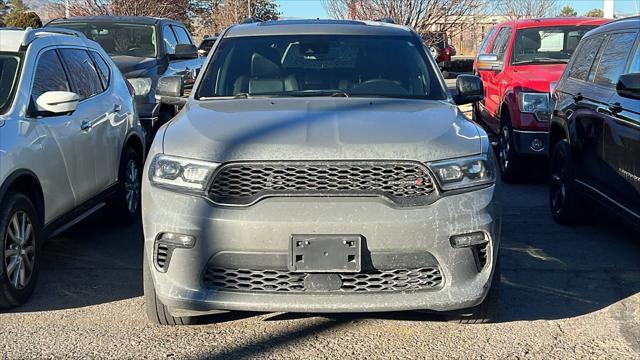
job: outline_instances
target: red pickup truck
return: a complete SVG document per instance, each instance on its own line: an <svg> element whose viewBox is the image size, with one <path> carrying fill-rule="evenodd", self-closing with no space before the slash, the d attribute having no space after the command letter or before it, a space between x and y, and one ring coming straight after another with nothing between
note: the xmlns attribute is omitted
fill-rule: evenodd
<svg viewBox="0 0 640 360"><path fill-rule="evenodd" d="M608 21L607 19L575 17L571 18L557 18L518 20L501 23L493 27L482 42L479 52L474 62L474 72L482 78L486 96L483 101L474 105L473 118L498 138L499 144L498 156L501 174L504 181L515 181L520 178L521 170L531 158L547 156L548 150L547 142L550 117L550 95L551 89L560 78L571 56L583 35L590 30Z"/></svg>

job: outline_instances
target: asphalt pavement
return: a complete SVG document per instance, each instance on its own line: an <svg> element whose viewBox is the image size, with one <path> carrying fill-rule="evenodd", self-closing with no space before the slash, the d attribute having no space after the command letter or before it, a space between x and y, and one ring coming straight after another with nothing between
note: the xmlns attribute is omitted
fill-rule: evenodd
<svg viewBox="0 0 640 360"><path fill-rule="evenodd" d="M33 298L22 308L0 314L0 358L143 358L226 359L249 358L290 359L414 359L437 358L482 359L582 359L587 358L640 359L640 235L604 215L597 209L586 224L573 228L553 224L548 208L547 193L542 167L531 171L530 180L519 185L502 185L504 216L501 247L502 269L498 322L493 324L465 325L444 322L439 317L413 312L372 314L321 315L276 313L248 313L236 312L207 317L201 325L186 327L160 327L148 323L143 312L142 285L142 237L140 224L123 229L108 224L100 212L46 243L40 277Z"/></svg>

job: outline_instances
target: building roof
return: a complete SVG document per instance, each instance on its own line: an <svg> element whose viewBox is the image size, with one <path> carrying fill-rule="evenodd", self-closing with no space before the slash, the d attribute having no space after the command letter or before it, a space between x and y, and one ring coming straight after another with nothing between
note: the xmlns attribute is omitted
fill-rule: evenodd
<svg viewBox="0 0 640 360"><path fill-rule="evenodd" d="M236 25L230 28L224 36L229 37L259 36L276 35L289 35L293 34L300 35L361 35L394 36L410 36L413 32L407 27L383 22L365 21L341 20L317 20L284 20L248 23Z"/></svg>
<svg viewBox="0 0 640 360"><path fill-rule="evenodd" d="M611 19L583 17L556 17L554 18L546 18L526 19L506 21L497 25L509 25L515 29L543 27L562 26L587 26L592 25L599 26L609 21Z"/></svg>

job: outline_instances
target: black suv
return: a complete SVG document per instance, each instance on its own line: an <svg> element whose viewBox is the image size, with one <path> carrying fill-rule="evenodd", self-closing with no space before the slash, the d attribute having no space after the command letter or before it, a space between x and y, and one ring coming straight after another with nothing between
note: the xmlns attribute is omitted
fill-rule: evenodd
<svg viewBox="0 0 640 360"><path fill-rule="evenodd" d="M573 224L579 221L586 208L582 203L586 200L593 200L604 205L636 228L640 230L640 40L639 35L640 17L633 17L611 22L585 34L565 71L553 95L555 103L550 133L551 155L550 203L554 219L560 224Z"/></svg>
<svg viewBox="0 0 640 360"><path fill-rule="evenodd" d="M182 75L186 85L193 84L196 74L202 66L203 60L199 57L191 35L182 23L168 19L148 17L123 17L102 16L98 17L79 17L53 20L46 25L81 31L90 39L99 43L110 56L134 88L138 113L147 136L147 143L151 143L155 129L175 115L175 107L161 105L155 98L155 91L158 79L166 75Z"/></svg>

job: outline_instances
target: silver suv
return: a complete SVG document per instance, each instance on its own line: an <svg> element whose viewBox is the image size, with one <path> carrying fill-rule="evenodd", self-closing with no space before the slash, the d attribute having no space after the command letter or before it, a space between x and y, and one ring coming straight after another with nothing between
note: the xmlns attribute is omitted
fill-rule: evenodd
<svg viewBox="0 0 640 360"><path fill-rule="evenodd" d="M456 96L451 97L435 62L417 34L406 27L376 22L308 20L252 23L233 26L220 36L188 99L181 98L181 78L162 78L157 93L164 103L185 105L177 117L162 129L151 148L143 179L143 221L145 241L144 291L148 318L159 324L188 324L194 316L225 310L309 312L368 312L412 310L447 312L472 322L490 319L496 297L492 279L497 279L500 218L500 209L496 200L495 161L485 132L464 117L456 105L480 100L484 91L479 77L458 77Z"/></svg>
<svg viewBox="0 0 640 360"><path fill-rule="evenodd" d="M0 30L0 310L22 305L33 291L42 257L40 250L43 241L108 203L118 221L129 224L139 217L140 178L145 148L131 90L117 68L98 44L71 30L48 28L44 30Z"/></svg>

